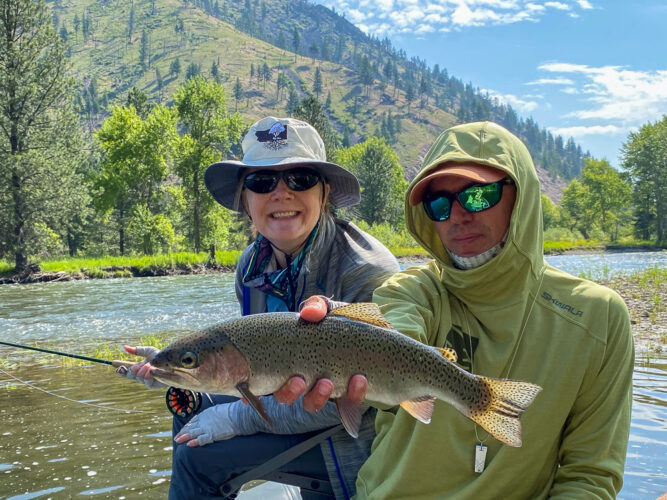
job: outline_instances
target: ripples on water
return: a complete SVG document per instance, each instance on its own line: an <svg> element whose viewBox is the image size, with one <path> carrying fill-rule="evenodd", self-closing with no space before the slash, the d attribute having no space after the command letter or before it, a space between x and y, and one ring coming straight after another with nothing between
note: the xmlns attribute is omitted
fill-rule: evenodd
<svg viewBox="0 0 667 500"><path fill-rule="evenodd" d="M39 387L80 402L149 413L125 413L76 403L49 395L18 383L0 372L0 497L24 500L40 497L68 498L81 495L102 498L166 498L171 460L170 416L164 407L164 392L146 390L115 375L110 367L99 365L63 368L58 358L0 346L0 368ZM29 344L90 355L98 343L118 345L136 342L143 336L161 332L172 337L239 315L231 274L66 282L0 287L0 340ZM654 499L667 491L667 357L657 356L649 360L638 358L634 378L632 424L622 500ZM667 252L547 257L548 262L575 275L583 273L590 277L605 277L610 273L630 272L652 265L667 266Z"/></svg>

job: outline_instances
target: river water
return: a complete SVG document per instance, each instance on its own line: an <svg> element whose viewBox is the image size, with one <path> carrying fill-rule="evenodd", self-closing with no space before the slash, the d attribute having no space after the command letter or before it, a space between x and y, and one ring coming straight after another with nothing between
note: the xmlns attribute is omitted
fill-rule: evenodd
<svg viewBox="0 0 667 500"><path fill-rule="evenodd" d="M0 499L65 498L88 496L99 498L166 498L171 464L171 417L164 407L164 391L150 391L114 375L112 368L104 365L64 366L62 358L0 346ZM117 345L137 343L142 337L158 333L170 339L239 314L233 287L233 274L225 274L64 282L27 285L7 285L0 287L0 340L90 355L99 344ZM655 499L667 491L667 355L638 353L634 376L632 425L621 499ZM566 255L546 258L551 263L571 273L597 279L654 266L667 267L667 252Z"/></svg>

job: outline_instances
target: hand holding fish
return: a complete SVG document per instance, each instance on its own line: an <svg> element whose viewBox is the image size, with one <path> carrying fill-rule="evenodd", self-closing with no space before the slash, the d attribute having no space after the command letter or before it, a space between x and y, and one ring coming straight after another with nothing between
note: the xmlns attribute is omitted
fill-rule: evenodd
<svg viewBox="0 0 667 500"><path fill-rule="evenodd" d="M368 382L368 399L379 404L396 405L423 423L430 423L436 399L448 402L499 440L511 446L521 446L521 424L519 418L542 388L534 384L516 380L496 379L470 374L456 365L456 353L452 349L427 346L395 330L382 315L378 305L370 303L343 304L331 310L320 323L312 323L291 312L277 312L251 315L226 321L181 339L161 350L150 362L156 369L152 374L155 378L171 385L196 391L244 397L270 428L272 424L258 395L276 393L289 379L302 378L308 387L334 382L333 396L342 422L352 437L357 437L361 418L359 404L352 404L345 393L351 379L356 379L352 386L353 392L363 387L357 374L364 374Z"/></svg>
<svg viewBox="0 0 667 500"><path fill-rule="evenodd" d="M129 379L143 383L148 389L155 389L167 387L167 385L154 378L151 373L154 369L150 362L160 350L151 346L138 346L134 347L125 345L124 347L127 352L131 354L146 358L140 362L136 363L129 367L121 366L117 368L116 373Z"/></svg>
<svg viewBox="0 0 667 500"><path fill-rule="evenodd" d="M308 298L301 306L299 314L301 319L311 323L318 323L322 321L330 310L339 304L321 295L316 295ZM334 390L334 385L331 380L324 378L317 381L312 389L305 394L303 400L303 408L310 412L319 411L330 399ZM305 380L299 376L293 376L284 385L273 394L276 400L281 403L292 404L306 391L307 385ZM348 385L348 391L344 397L350 405L359 405L365 398L367 387L367 380L362 374L352 375Z"/></svg>
<svg viewBox="0 0 667 500"><path fill-rule="evenodd" d="M193 417L181 430L173 439L178 443L186 443L190 447L202 446L213 442L232 438L236 436L237 432L233 424L236 417L233 415L235 406L228 403L211 406Z"/></svg>

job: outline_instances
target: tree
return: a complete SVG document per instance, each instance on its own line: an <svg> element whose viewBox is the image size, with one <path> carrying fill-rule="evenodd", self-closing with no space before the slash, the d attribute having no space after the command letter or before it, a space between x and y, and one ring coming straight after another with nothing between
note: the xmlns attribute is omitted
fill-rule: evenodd
<svg viewBox="0 0 667 500"><path fill-rule="evenodd" d="M177 76L180 74L181 68L180 60L181 59L177 58L170 63L170 67L169 70L170 74Z"/></svg>
<svg viewBox="0 0 667 500"><path fill-rule="evenodd" d="M333 129L320 102L314 96L309 95L294 109L293 116L310 124L317 130L324 143L327 157L331 157L337 146L337 139Z"/></svg>
<svg viewBox="0 0 667 500"><path fill-rule="evenodd" d="M570 230L578 229L587 240L593 227L595 219L594 215L587 208L587 196L586 189L578 179L573 179L563 191L563 197L561 201L561 206L564 211L563 221Z"/></svg>
<svg viewBox="0 0 667 500"><path fill-rule="evenodd" d="M160 212L161 185L169 173L168 162L172 156L176 139L176 113L167 107L160 105L154 106L144 120L133 106L124 107L117 106L113 108L111 116L105 120L95 136L101 146L104 153L100 172L93 182L99 193L95 200L95 207L108 218L114 216L119 237L118 242L120 255L124 255L126 248L126 232L134 220L133 232L143 235L139 244L142 251L146 253L153 252L154 244L144 238L151 231L139 231L136 227L137 220L147 221L146 210L157 217ZM153 221L148 225L153 226Z"/></svg>
<svg viewBox="0 0 667 500"><path fill-rule="evenodd" d="M358 177L361 188L362 197L359 207L360 216L370 225L386 222L394 225L401 222L403 215L403 199L408 183L404 178L403 170L397 155L385 142L382 138L373 137L362 143L345 149L338 150L335 155L335 161L349 169Z"/></svg>
<svg viewBox="0 0 667 500"><path fill-rule="evenodd" d="M624 213L629 205L631 196L631 187L605 159L599 161L586 158L580 181L587 189L589 196L588 209L594 213L602 230L614 241L618 238L619 225L628 219Z"/></svg>
<svg viewBox="0 0 667 500"><path fill-rule="evenodd" d="M599 160L586 159L581 179L573 179L564 191L561 206L565 210L564 221L569 221L569 228L581 231L585 238L589 238L592 231L597 228L601 230L613 241L617 238L620 225L629 218L625 213L630 201L631 187L616 170L612 168L606 160Z"/></svg>
<svg viewBox="0 0 667 500"><path fill-rule="evenodd" d="M541 194L541 206L542 210L543 230L545 231L550 228L559 226L560 221L560 212L558 206L553 203L549 197L545 194Z"/></svg>
<svg viewBox="0 0 667 500"><path fill-rule="evenodd" d="M300 42L301 36L297 28L295 27L293 31L292 43L292 47L294 51L295 59L295 64L297 61L297 56L300 46Z"/></svg>
<svg viewBox="0 0 667 500"><path fill-rule="evenodd" d="M61 219L60 226L65 228L77 213L76 203L85 201L81 192L84 188L82 176L77 169L82 157L82 146L78 123L72 109L72 81L66 77L67 67L62 42L51 26L48 10L42 0L0 0L0 133L0 249L0 253L13 256L16 270L24 270L28 265L30 256L36 254L40 244L36 229L40 225L53 226L55 219Z"/></svg>
<svg viewBox="0 0 667 500"><path fill-rule="evenodd" d="M261 77L263 81L263 88L266 89L266 82L271 80L271 78L272 74L271 69L268 64L264 62L261 68Z"/></svg>
<svg viewBox="0 0 667 500"><path fill-rule="evenodd" d="M228 115L224 89L219 83L207 82L203 77L195 77L181 86L174 95L174 101L178 111L179 121L186 132L181 139L180 155L175 168L182 180L185 196L189 206L190 232L189 237L193 243L196 252L200 251L205 243L215 243L210 240L216 228L206 224L214 219L209 217L214 203L212 197L205 195L206 191L203 182L204 170L212 163L219 160L222 154L226 154L232 145L238 141L242 128L242 119L237 115Z"/></svg>
<svg viewBox="0 0 667 500"><path fill-rule="evenodd" d="M300 102L299 96L295 86L291 79L287 79L288 97L288 101L286 106L286 110L289 116L292 116L297 107L299 106Z"/></svg>
<svg viewBox="0 0 667 500"><path fill-rule="evenodd" d="M191 62L186 69L186 80L188 80L198 75L200 75L201 71L201 66L194 62Z"/></svg>
<svg viewBox="0 0 667 500"><path fill-rule="evenodd" d="M234 91L235 105L235 113L238 109L238 103L241 98L242 100L242 98L244 94L244 90L239 78L238 76L237 78L234 86L233 93Z"/></svg>
<svg viewBox="0 0 667 500"><path fill-rule="evenodd" d="M128 93L126 101L126 107L133 106L137 113L142 120L146 118L151 109L151 105L148 101L148 97L145 93L135 86L133 86Z"/></svg>
<svg viewBox="0 0 667 500"><path fill-rule="evenodd" d="M629 134L627 142L622 146L622 166L629 173L634 193L636 227L640 234L655 234L659 243L663 245L667 237L667 116L663 116L662 120L652 124L646 124L637 132Z"/></svg>
<svg viewBox="0 0 667 500"><path fill-rule="evenodd" d="M281 71L278 75L276 85L277 94L276 95L276 100L280 100L281 98L281 91L283 88L287 88L289 80L287 76L282 72Z"/></svg>
<svg viewBox="0 0 667 500"><path fill-rule="evenodd" d="M314 61L317 56L319 52L319 48L316 42L314 40L309 47L309 51L311 58Z"/></svg>
<svg viewBox="0 0 667 500"><path fill-rule="evenodd" d="M406 90L406 99L408 103L408 113L410 112L410 108L411 104L415 99L416 97L414 85L412 83L408 83Z"/></svg>
<svg viewBox="0 0 667 500"><path fill-rule="evenodd" d="M319 95L322 91L322 77L321 72L319 66L318 66L315 71L313 87L313 91L314 91L318 99L319 99Z"/></svg>

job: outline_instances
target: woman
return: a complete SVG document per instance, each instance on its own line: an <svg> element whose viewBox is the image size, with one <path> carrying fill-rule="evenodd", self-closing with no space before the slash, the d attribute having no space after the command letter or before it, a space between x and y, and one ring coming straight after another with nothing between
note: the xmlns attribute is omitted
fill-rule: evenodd
<svg viewBox="0 0 667 500"><path fill-rule="evenodd" d="M355 176L340 166L326 161L323 141L312 126L296 119L267 117L254 124L242 141L243 161L223 161L209 166L205 175L206 186L216 200L228 209L246 213L251 220L257 233L255 241L241 254L236 271L236 291L243 315L279 311L298 311L300 303L312 295L323 295L337 301L357 302L370 300L373 290L399 268L396 260L382 244L350 223L335 217L332 210L357 204L360 199L359 185ZM311 436L317 431L340 423L335 404L331 402L315 413L305 411L302 398L292 405L279 404L272 395L262 398L274 427L272 433L251 408L234 398L209 395L193 423L181 431L187 420L175 417L173 467L169 496L173 499L216 497L221 483L256 466ZM353 495L357 471L368 455L374 434L373 425L374 411L366 411L358 439L353 439L343 430L281 469L286 472L299 473L330 479L337 498L349 498ZM303 392L298 380L291 379L281 394ZM134 369L130 376L150 379L148 364ZM331 388L323 380L323 387L315 386L314 393L329 394Z"/></svg>

